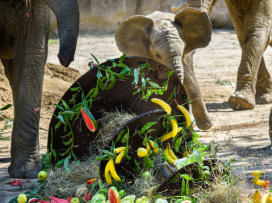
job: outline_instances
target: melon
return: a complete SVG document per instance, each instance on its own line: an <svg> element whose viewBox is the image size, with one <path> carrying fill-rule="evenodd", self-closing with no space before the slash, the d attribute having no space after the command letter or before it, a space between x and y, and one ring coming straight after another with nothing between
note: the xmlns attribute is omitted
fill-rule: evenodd
<svg viewBox="0 0 272 203"><path fill-rule="evenodd" d="M108 192L108 196L110 203L121 203L121 199L117 190L115 187L110 187L109 191Z"/></svg>
<svg viewBox="0 0 272 203"><path fill-rule="evenodd" d="M98 127L97 123L95 119L89 110L85 107L84 107L82 108L81 109L82 115L84 119L86 125L91 132L95 132L96 131Z"/></svg>

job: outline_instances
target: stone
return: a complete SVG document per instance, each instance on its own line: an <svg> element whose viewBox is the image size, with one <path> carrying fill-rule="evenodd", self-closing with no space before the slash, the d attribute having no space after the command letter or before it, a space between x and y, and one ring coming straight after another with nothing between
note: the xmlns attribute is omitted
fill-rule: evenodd
<svg viewBox="0 0 272 203"><path fill-rule="evenodd" d="M183 0L119 0L78 0L80 12L80 33L84 33L88 34L95 33L113 33L117 28L119 23L129 17L135 15L147 15L155 11L161 11L173 13L170 6L182 4ZM211 19L212 23L215 28L228 28L232 26L229 13L226 5L224 0L220 0L214 8L211 14ZM57 22L55 16L52 11L51 18L50 31L51 35L57 35Z"/></svg>

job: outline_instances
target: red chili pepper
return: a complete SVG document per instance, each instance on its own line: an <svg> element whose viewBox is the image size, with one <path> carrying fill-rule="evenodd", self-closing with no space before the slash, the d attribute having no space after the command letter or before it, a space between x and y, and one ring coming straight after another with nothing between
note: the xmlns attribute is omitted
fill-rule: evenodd
<svg viewBox="0 0 272 203"><path fill-rule="evenodd" d="M88 181L90 180L86 181L87 185L93 184L93 181Z"/></svg>
<svg viewBox="0 0 272 203"><path fill-rule="evenodd" d="M264 189L267 189L268 185L269 185L270 181L265 181Z"/></svg>
<svg viewBox="0 0 272 203"><path fill-rule="evenodd" d="M29 17L29 15L30 14L26 13L26 16Z"/></svg>

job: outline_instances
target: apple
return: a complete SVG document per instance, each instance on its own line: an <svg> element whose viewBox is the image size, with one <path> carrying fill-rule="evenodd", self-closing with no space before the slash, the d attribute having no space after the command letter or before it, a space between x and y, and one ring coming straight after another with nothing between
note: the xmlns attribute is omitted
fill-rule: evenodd
<svg viewBox="0 0 272 203"><path fill-rule="evenodd" d="M17 199L18 203L26 203L27 201L27 196L24 194L20 194Z"/></svg>
<svg viewBox="0 0 272 203"><path fill-rule="evenodd" d="M45 171L40 171L38 175L38 178L41 180L45 180L47 177L47 172Z"/></svg>
<svg viewBox="0 0 272 203"><path fill-rule="evenodd" d="M79 199L75 197L71 199L70 203L80 203Z"/></svg>

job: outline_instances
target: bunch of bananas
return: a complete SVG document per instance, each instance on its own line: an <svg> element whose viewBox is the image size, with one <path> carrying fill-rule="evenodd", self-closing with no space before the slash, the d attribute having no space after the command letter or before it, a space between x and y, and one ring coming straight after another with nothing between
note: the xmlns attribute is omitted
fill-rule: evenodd
<svg viewBox="0 0 272 203"><path fill-rule="evenodd" d="M118 182L121 182L121 180L117 173L115 169L115 165L113 160L112 159L108 161L105 168L105 176L106 182L110 185L112 185L112 178L111 178L112 176L114 180ZM110 175L111 173L111 177Z"/></svg>
<svg viewBox="0 0 272 203"><path fill-rule="evenodd" d="M148 139L147 146L146 144L146 149L148 153L149 154L150 154L151 148L152 147L153 148L152 152L156 155L160 152L159 151L157 147L155 146L153 141Z"/></svg>
<svg viewBox="0 0 272 203"><path fill-rule="evenodd" d="M120 164L123 157L124 157L125 153L125 152L128 147L119 147L117 148L112 151L116 154L119 154L115 160L115 164Z"/></svg>
<svg viewBox="0 0 272 203"><path fill-rule="evenodd" d="M170 145L168 144L164 152L165 156L167 157L167 161L171 164L174 165L175 161L178 159L170 147Z"/></svg>
<svg viewBox="0 0 272 203"><path fill-rule="evenodd" d="M177 134L179 132L182 130L182 127L178 127L178 123L177 122L174 118L170 118L170 121L172 125L172 131L165 135L162 140L163 141L167 140L172 137L174 138ZM154 98L150 100L152 101L152 102L157 104L161 106L165 111L169 116L171 113L171 108L167 103L160 99ZM186 122L186 126L187 128L191 126L191 120L189 112L186 109L186 108L181 105L177 105L177 107L184 115Z"/></svg>

